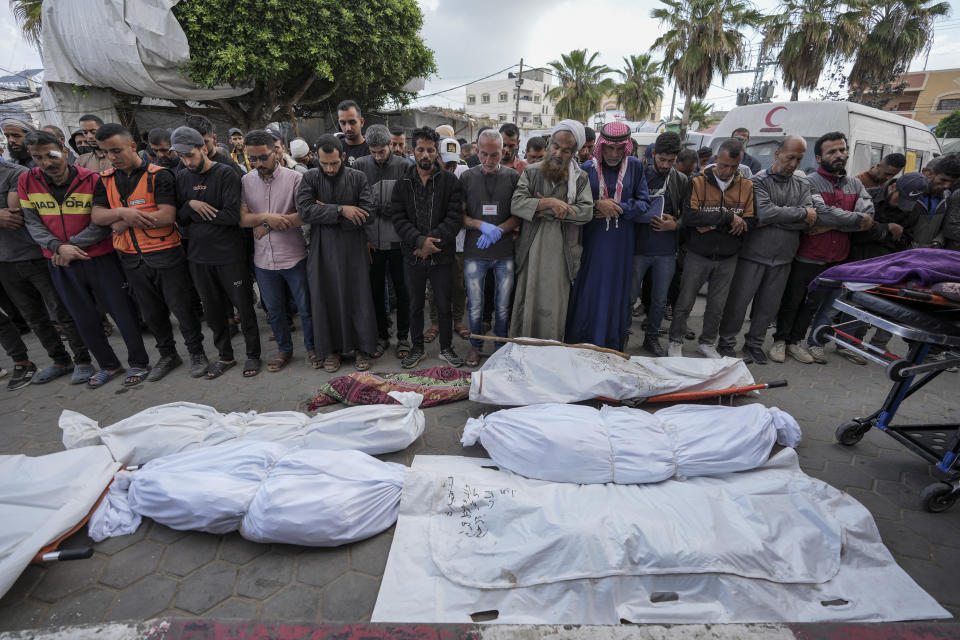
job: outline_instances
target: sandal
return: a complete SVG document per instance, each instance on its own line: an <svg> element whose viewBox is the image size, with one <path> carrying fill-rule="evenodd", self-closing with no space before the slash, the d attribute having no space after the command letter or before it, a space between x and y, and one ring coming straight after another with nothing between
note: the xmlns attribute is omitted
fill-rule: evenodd
<svg viewBox="0 0 960 640"><path fill-rule="evenodd" d="M291 360L292 354L289 352L281 352L276 356L270 360L267 366L268 371L273 372L278 372Z"/></svg>
<svg viewBox="0 0 960 640"><path fill-rule="evenodd" d="M478 367L480 358L479 351L475 348L471 348L466 357L464 361L465 366L470 367Z"/></svg>
<svg viewBox="0 0 960 640"><path fill-rule="evenodd" d="M357 351L355 358L355 369L358 371L366 371L370 369L371 365L371 361L370 356L363 352Z"/></svg>
<svg viewBox="0 0 960 640"><path fill-rule="evenodd" d="M99 388L123 372L122 367L113 372L103 369L91 376L87 382L88 388L92 389Z"/></svg>
<svg viewBox="0 0 960 640"><path fill-rule="evenodd" d="M321 358L317 355L315 351L312 350L307 353L309 363L311 364L312 368L316 370L321 368L323 366L323 362Z"/></svg>
<svg viewBox="0 0 960 640"><path fill-rule="evenodd" d="M411 344L405 339L398 341L397 345L394 352L396 357L401 360L407 356L410 352L411 348Z"/></svg>
<svg viewBox="0 0 960 640"><path fill-rule="evenodd" d="M390 341L385 338L380 338L377 342L377 346L370 355L371 358L378 358L383 355L383 352L390 348Z"/></svg>
<svg viewBox="0 0 960 640"><path fill-rule="evenodd" d="M459 324L454 327L454 330L462 339L467 340L470 338L471 332L469 328L461 324Z"/></svg>
<svg viewBox="0 0 960 640"><path fill-rule="evenodd" d="M260 371L262 364L260 358L248 358L245 362L243 371L242 373L243 377L248 378L256 376Z"/></svg>
<svg viewBox="0 0 960 640"><path fill-rule="evenodd" d="M209 367L205 377L209 380L217 378L224 374L228 370L237 364L235 360L227 361L218 360Z"/></svg>
<svg viewBox="0 0 960 640"><path fill-rule="evenodd" d="M143 383L150 371L150 367L143 368L137 367L131 367L128 371L122 383L124 387L131 387Z"/></svg>
<svg viewBox="0 0 960 640"><path fill-rule="evenodd" d="M335 373L340 369L341 365L341 357L337 354L329 354L323 361L323 367L325 372L330 373Z"/></svg>
<svg viewBox="0 0 960 640"><path fill-rule="evenodd" d="M437 337L439 332L439 328L435 326L431 326L428 330L424 332L423 338L425 343L430 343L434 341Z"/></svg>

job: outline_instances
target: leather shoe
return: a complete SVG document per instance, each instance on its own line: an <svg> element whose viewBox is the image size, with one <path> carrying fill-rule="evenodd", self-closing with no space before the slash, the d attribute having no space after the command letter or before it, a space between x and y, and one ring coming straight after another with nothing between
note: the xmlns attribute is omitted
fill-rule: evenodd
<svg viewBox="0 0 960 640"><path fill-rule="evenodd" d="M148 381L155 382L162 379L174 369L184 363L178 354L174 353L164 356L162 356L152 370L147 378Z"/></svg>
<svg viewBox="0 0 960 640"><path fill-rule="evenodd" d="M667 354L659 339L651 336L652 337L646 337L642 345L642 348L654 357L666 357Z"/></svg>
<svg viewBox="0 0 960 640"><path fill-rule="evenodd" d="M767 364L768 360L767 357L762 348L748 346L744 346L743 350L744 354L756 364L761 365Z"/></svg>

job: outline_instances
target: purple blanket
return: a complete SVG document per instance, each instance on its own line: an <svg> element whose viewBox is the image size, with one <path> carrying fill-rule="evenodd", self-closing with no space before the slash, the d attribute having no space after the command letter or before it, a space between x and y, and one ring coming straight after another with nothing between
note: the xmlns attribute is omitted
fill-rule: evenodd
<svg viewBox="0 0 960 640"><path fill-rule="evenodd" d="M926 287L939 282L960 282L960 252L951 250L921 248L839 265L829 268L810 284L810 289L819 288L819 278L844 282L872 283L877 285L896 284L908 281L917 281Z"/></svg>

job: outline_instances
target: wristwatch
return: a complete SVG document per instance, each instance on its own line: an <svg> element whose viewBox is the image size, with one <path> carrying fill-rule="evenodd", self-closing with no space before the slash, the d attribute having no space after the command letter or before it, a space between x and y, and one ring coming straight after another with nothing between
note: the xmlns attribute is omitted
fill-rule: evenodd
<svg viewBox="0 0 960 640"><path fill-rule="evenodd" d="M337 205L337 214L342 217L344 209L343 205Z"/></svg>
<svg viewBox="0 0 960 640"><path fill-rule="evenodd" d="M265 221L262 224L262 225L267 231L271 231L273 230L269 222Z"/></svg>

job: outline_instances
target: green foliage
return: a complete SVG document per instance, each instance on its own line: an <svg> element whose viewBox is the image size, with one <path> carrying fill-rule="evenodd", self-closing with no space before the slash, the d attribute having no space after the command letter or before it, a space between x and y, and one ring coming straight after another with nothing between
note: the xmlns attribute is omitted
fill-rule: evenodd
<svg viewBox="0 0 960 640"><path fill-rule="evenodd" d="M11 11L21 29L24 38L28 43L40 48L41 23L41 14L42 0L9 0Z"/></svg>
<svg viewBox="0 0 960 640"><path fill-rule="evenodd" d="M254 87L250 94L217 104L235 120L249 127L268 122L277 111L286 112L292 107L302 112L349 97L366 109L378 108L388 100L407 103L412 95L402 89L409 80L435 72L433 53L418 36L423 17L415 0L374 0L345 4L335 0L183 0L173 8L190 44L190 61L185 70L191 80L202 87L225 85Z"/></svg>
<svg viewBox="0 0 960 640"><path fill-rule="evenodd" d="M714 105L700 100L695 100L691 102L689 114L689 123L699 123L699 128L702 129L710 126L717 120L709 115L714 111ZM679 112L674 116L678 119L682 119L682 111L677 111Z"/></svg>
<svg viewBox="0 0 960 640"><path fill-rule="evenodd" d="M560 61L553 60L547 64L554 70L558 84L547 93L547 97L557 100L554 113L560 118L568 118L586 122L588 118L599 110L604 96L613 92L615 84L612 79L602 77L613 70L604 65L596 64L597 52L589 56L587 49L578 49L562 55Z"/></svg>
<svg viewBox="0 0 960 640"><path fill-rule="evenodd" d="M624 68L616 72L622 77L623 82L618 85L615 90L619 106L624 110L628 120L640 121L648 119L657 103L663 96L664 79L659 72L659 63L652 60L652 56L648 54L639 54L624 58ZM655 118L660 118L658 113Z"/></svg>
<svg viewBox="0 0 960 640"><path fill-rule="evenodd" d="M943 118L938 124L935 129L935 135L939 138L960 138L960 110L955 110Z"/></svg>

